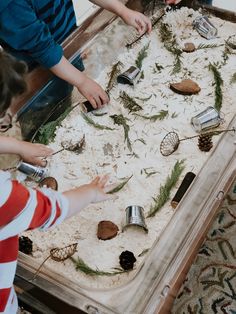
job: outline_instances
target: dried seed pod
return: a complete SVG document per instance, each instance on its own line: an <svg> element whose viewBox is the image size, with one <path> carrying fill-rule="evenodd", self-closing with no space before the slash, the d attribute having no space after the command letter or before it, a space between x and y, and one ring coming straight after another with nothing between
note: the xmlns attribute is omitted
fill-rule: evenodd
<svg viewBox="0 0 236 314"><path fill-rule="evenodd" d="M31 239L25 236L21 236L19 239L19 250L24 253L27 254L31 254L33 249L33 243Z"/></svg>
<svg viewBox="0 0 236 314"><path fill-rule="evenodd" d="M125 270L129 270L133 269L134 264L136 261L136 259L133 253L129 251L125 250L127 251L124 251L120 254L119 258L121 267Z"/></svg>
<svg viewBox="0 0 236 314"><path fill-rule="evenodd" d="M57 180L53 177L48 177L44 178L41 182L40 180L39 187L43 187L47 186L45 187L50 188L53 190L56 190L57 192L58 188L58 185Z"/></svg>
<svg viewBox="0 0 236 314"><path fill-rule="evenodd" d="M212 136L211 134L201 134L198 138L198 146L200 150L206 152L211 151L209 150L213 147Z"/></svg>

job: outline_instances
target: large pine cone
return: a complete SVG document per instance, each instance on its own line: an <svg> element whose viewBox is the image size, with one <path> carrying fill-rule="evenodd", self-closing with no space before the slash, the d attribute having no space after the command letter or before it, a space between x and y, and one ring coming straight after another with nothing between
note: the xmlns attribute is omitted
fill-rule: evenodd
<svg viewBox="0 0 236 314"><path fill-rule="evenodd" d="M27 254L31 254L33 249L33 243L31 239L27 237L23 236L22 235L19 239L19 250L24 253Z"/></svg>
<svg viewBox="0 0 236 314"><path fill-rule="evenodd" d="M136 261L136 259L133 253L129 251L123 251L119 257L120 261L120 263L121 267L125 270L129 270L133 269L134 264Z"/></svg>
<svg viewBox="0 0 236 314"><path fill-rule="evenodd" d="M207 134L203 134L199 136L198 141L198 146L200 150L206 152L211 151L209 150L213 147L212 136L213 135Z"/></svg>

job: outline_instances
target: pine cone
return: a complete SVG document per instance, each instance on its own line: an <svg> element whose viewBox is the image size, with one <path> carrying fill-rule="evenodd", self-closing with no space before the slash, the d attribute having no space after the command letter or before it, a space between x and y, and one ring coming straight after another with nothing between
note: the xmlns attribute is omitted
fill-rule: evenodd
<svg viewBox="0 0 236 314"><path fill-rule="evenodd" d="M120 263L121 267L125 270L128 270L133 269L134 264L136 261L136 259L133 253L129 251L123 251L119 257L120 261Z"/></svg>
<svg viewBox="0 0 236 314"><path fill-rule="evenodd" d="M23 236L22 235L19 239L19 250L24 253L27 254L31 254L33 249L33 243L31 239L27 237Z"/></svg>
<svg viewBox="0 0 236 314"><path fill-rule="evenodd" d="M212 136L211 134L201 134L203 135L199 135L198 140L198 146L200 150L206 152L211 151L209 150L213 147Z"/></svg>

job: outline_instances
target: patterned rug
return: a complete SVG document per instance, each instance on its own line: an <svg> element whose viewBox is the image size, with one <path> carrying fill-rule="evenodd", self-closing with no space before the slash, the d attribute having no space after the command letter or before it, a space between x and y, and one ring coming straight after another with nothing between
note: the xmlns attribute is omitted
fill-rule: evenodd
<svg viewBox="0 0 236 314"><path fill-rule="evenodd" d="M199 251L197 257L188 274L176 300L172 310L172 314L236 314L236 200L230 196L236 196L236 185L234 185L233 194L228 195L221 208L218 215L207 236L206 240Z"/></svg>

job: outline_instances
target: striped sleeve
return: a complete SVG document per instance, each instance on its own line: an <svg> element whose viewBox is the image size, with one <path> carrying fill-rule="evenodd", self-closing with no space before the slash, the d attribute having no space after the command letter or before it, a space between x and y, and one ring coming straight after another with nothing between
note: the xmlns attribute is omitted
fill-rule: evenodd
<svg viewBox="0 0 236 314"><path fill-rule="evenodd" d="M63 49L54 39L49 30L48 25L38 18L36 13L30 2L30 1L15 0L10 3L7 8L0 13L0 20L1 24L0 31L0 39L3 41L13 49L19 52L28 54L37 62L47 68L50 68L59 63L63 55Z"/></svg>
<svg viewBox="0 0 236 314"><path fill-rule="evenodd" d="M11 181L9 173L0 171L0 256L0 313L9 314L15 314L17 310L17 299L13 287L13 282L16 269L18 250L18 234L28 229L40 228L40 229L44 230L58 224L64 220L67 215L68 207L68 201L64 196L57 192L46 189L38 190L28 189L16 181Z"/></svg>

